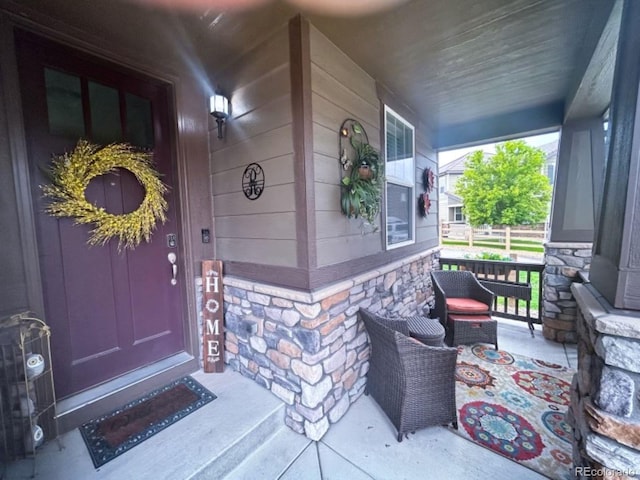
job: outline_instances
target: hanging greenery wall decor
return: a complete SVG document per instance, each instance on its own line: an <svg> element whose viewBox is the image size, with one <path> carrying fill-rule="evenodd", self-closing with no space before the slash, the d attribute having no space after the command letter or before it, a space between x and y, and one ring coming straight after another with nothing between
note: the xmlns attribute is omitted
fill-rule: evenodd
<svg viewBox="0 0 640 480"><path fill-rule="evenodd" d="M160 175L153 167L151 154L135 151L129 144L112 144L102 148L81 139L73 151L54 158L50 173L52 181L50 185L42 186L43 194L52 200L46 209L47 213L57 217L73 217L76 224L91 224L95 226L87 243L104 245L112 238L118 238L118 249L126 248L133 249L143 241L149 242L158 221L165 223L168 205L164 197L169 188L159 179ZM139 207L133 212L122 214L111 214L104 209L89 202L85 197L85 190L93 178L116 171L118 168L130 171L145 189L145 196Z"/></svg>
<svg viewBox="0 0 640 480"><path fill-rule="evenodd" d="M340 130L340 147L341 153L340 160L344 170L348 172L341 180L341 210L349 218L361 218L374 227L374 232L378 228L375 224L375 220L380 211L382 194L384 186L384 163L381 158L379 151L369 144L364 128L355 120L347 119L343 124ZM348 149L343 142L349 141Z"/></svg>

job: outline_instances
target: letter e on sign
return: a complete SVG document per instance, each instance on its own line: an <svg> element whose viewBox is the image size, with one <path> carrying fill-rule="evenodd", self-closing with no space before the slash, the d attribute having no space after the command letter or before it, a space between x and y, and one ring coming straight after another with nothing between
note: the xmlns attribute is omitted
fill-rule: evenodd
<svg viewBox="0 0 640 480"><path fill-rule="evenodd" d="M202 264L203 296L202 314L203 328L203 364L205 373L222 373L224 368L224 311L223 307L224 297L222 273L222 262L218 260L204 260Z"/></svg>

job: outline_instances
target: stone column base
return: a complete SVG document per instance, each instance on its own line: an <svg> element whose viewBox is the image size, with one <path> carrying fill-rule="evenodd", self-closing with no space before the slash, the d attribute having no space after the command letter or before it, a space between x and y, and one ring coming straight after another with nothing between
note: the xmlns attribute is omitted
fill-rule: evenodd
<svg viewBox="0 0 640 480"><path fill-rule="evenodd" d="M545 245L545 268L543 288L543 306L542 310L543 336L547 339L563 343L577 343L576 327L577 305L571 290L571 285L579 280L578 271L589 271L592 255L592 243L568 243L550 242Z"/></svg>
<svg viewBox="0 0 640 480"><path fill-rule="evenodd" d="M576 479L605 478L640 478L640 404L636 385L640 385L640 313L614 309L591 285L576 284L571 288L579 305L578 322L578 371L574 378L571 391L571 402L567 418L568 423L573 427L573 461ZM593 473L597 471L604 472L598 476Z"/></svg>
<svg viewBox="0 0 640 480"><path fill-rule="evenodd" d="M357 311L362 307L387 317L404 317L423 313L424 308L434 302L430 272L439 265L439 249L432 249L312 292L304 292L245 280L228 276L224 279L225 307L225 361L234 369L268 389L286 404L285 425L315 441L319 441L333 423L337 422L363 393L369 366L369 341L364 325L358 318Z"/></svg>

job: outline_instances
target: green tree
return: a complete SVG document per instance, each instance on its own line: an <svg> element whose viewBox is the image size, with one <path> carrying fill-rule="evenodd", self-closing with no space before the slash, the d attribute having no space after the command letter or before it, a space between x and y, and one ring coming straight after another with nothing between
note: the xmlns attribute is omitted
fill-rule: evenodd
<svg viewBox="0 0 640 480"><path fill-rule="evenodd" d="M464 173L458 181L456 187L456 194L463 199L463 211L471 226L488 225L520 225L538 223L544 220L547 216L551 194L551 188L547 177L541 173L545 160L545 156L542 150L528 145L523 141L507 141L496 146L496 153L492 156L485 156L482 151L476 151L467 160Z"/></svg>

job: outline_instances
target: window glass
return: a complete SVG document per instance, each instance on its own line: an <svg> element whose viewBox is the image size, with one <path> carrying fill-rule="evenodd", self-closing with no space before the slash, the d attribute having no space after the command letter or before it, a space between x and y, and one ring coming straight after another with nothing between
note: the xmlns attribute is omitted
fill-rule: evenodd
<svg viewBox="0 0 640 480"><path fill-rule="evenodd" d="M462 211L462 207L454 207L454 221L457 222L462 222L464 221L464 217Z"/></svg>
<svg viewBox="0 0 640 480"><path fill-rule="evenodd" d="M414 177L413 162L414 158L413 147L413 128L389 111L386 112L386 153L387 165L386 174L390 176L410 182L412 182Z"/></svg>
<svg viewBox="0 0 640 480"><path fill-rule="evenodd" d="M412 239L411 233L413 229L412 220L412 206L410 201L412 188L410 187L389 183L387 186L387 244L390 245L405 242Z"/></svg>
<svg viewBox="0 0 640 480"><path fill-rule="evenodd" d="M154 137L152 115L151 104L150 100L128 93L127 92L126 97L127 128L127 141L133 145L150 150L154 145Z"/></svg>
<svg viewBox="0 0 640 480"><path fill-rule="evenodd" d="M386 216L387 248L414 242L414 219L415 213L414 190L415 176L414 129L411 125L390 109L385 107L386 169Z"/></svg>
<svg viewBox="0 0 640 480"><path fill-rule="evenodd" d="M95 143L102 144L108 144L114 142L118 142L122 140L122 132L118 90L95 82L88 82L91 115L92 139Z"/></svg>
<svg viewBox="0 0 640 480"><path fill-rule="evenodd" d="M47 102L49 133L53 135L67 136L77 138L85 136L85 131L82 98L81 82L79 77L48 68L45 68L45 82Z"/></svg>

